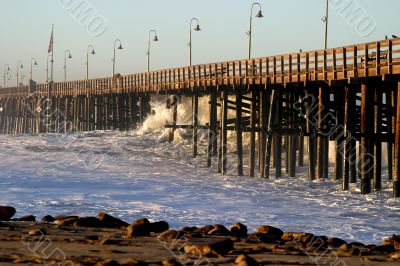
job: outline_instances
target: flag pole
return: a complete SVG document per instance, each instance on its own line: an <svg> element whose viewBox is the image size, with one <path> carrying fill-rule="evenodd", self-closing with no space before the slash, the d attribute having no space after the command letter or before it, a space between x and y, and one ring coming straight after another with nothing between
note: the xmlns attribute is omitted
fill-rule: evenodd
<svg viewBox="0 0 400 266"><path fill-rule="evenodd" d="M54 75L53 77L54 71L53 73L54 69L54 23L52 26L52 35L53 41L52 48L52 52L51 59L52 57L51 64L51 82L53 82L53 79Z"/></svg>

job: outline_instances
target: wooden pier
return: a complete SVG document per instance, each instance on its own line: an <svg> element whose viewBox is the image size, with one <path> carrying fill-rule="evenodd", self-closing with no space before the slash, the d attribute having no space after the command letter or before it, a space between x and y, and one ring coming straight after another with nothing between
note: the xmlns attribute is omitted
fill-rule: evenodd
<svg viewBox="0 0 400 266"><path fill-rule="evenodd" d="M276 178L280 178L284 168L290 177L296 177L296 167L307 165L310 180L332 178L343 181L343 190L348 190L351 183L359 182L363 195L382 188L382 146L387 145L388 178L393 182L393 195L400 198L400 105L398 101L400 94L400 38L331 49L201 65L128 75L77 81L36 84L32 81L29 86L0 89L0 134L26 134L102 130L133 130L151 113L150 101L153 95L164 95L168 108L173 108L172 124L165 127L171 130L170 141L174 139L174 131L179 128L193 129L193 157L198 156L198 131L208 131L208 138L206 167L216 166L221 174L234 173L254 177L269 178L273 167ZM182 96L192 97L192 123L188 125L178 125L178 105ZM235 170L228 166L228 131L236 131ZM198 116L203 110L199 106L199 97L209 97L209 122L203 125L199 124ZM330 147L335 149L335 172L329 172L329 153ZM243 153L243 134L250 136L249 153ZM234 118L228 117L228 109L236 113ZM244 173L243 164L248 165L248 173Z"/></svg>

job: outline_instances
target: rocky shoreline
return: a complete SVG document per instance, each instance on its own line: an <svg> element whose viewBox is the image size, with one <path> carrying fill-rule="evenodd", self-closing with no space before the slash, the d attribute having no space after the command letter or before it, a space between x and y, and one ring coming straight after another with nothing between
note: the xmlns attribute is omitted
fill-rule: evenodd
<svg viewBox="0 0 400 266"><path fill-rule="evenodd" d="M101 211L97 217L60 216L45 216L39 222L33 215L12 219L16 211L13 207L0 206L0 265L119 265L241 265L338 265L400 265L400 236L387 237L380 245L370 245L356 242L348 243L342 239L316 235L305 232L285 232L275 227L264 225L257 228L256 232L249 232L244 224L237 223L227 227L218 224L201 227L186 227L178 229L170 229L166 221L151 222L145 218L128 223Z"/></svg>

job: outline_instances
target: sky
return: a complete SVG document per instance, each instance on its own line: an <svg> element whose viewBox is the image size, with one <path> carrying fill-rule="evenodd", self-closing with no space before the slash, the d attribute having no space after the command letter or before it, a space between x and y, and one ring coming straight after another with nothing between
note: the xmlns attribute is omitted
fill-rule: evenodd
<svg viewBox="0 0 400 266"><path fill-rule="evenodd" d="M43 83L46 79L46 60L52 24L54 24L54 81L64 81L64 51L69 48L73 58L67 60L68 81L85 79L86 71L86 56L88 44L94 45L96 54L89 57L90 78L111 76L114 41L118 38L122 41L123 50L116 50L116 72L123 75L144 72L147 68L146 54L149 29L157 30L159 42L151 42L151 70L186 66L189 62L189 22L194 16L200 20L201 32L193 32L193 64L200 64L247 58L249 18L251 7L254 2L249 0L79 0L0 0L0 23L1 45L0 54L1 84L3 84L4 64L10 64L12 78L7 85L15 85L17 61L22 61L24 66L21 72L25 77L22 82L27 83L32 58L36 58L38 65L33 67L33 80ZM253 57L261 57L296 52L300 49L307 51L322 49L324 44L324 24L321 19L325 14L325 0L259 0L264 18L253 18ZM330 0L328 47L335 47L384 39L386 35L400 35L398 12L400 8L400 0ZM88 11L86 19L81 11ZM253 13L257 13L256 5Z"/></svg>

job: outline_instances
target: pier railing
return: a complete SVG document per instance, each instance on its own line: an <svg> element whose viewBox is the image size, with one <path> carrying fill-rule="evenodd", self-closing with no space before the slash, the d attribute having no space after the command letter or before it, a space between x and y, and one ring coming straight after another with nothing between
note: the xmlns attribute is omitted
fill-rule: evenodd
<svg viewBox="0 0 400 266"><path fill-rule="evenodd" d="M223 85L233 85L237 86L261 84L281 84L314 81L331 81L396 74L400 74L400 39L393 39L329 49L259 58L198 65L189 67L177 68L116 77L101 78L88 80L61 82L55 82L50 93L51 96L73 96L87 94L97 95L102 94L136 92L159 93L201 87ZM0 90L0 97L25 97L31 95L31 88L25 86L17 88L4 88ZM49 96L49 83L37 85L34 95Z"/></svg>

